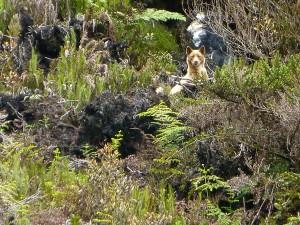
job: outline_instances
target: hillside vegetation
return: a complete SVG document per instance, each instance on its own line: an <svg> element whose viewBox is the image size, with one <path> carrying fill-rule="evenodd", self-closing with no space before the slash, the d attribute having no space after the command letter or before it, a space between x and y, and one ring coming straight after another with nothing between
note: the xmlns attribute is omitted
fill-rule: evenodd
<svg viewBox="0 0 300 225"><path fill-rule="evenodd" d="M175 12L168 11L168 2L156 4L167 8L154 8L157 1L119 0L0 0L0 225L59 225L63 224L82 225L88 224L105 225L259 225L300 225L300 1L275 0L209 1L196 0L183 2L182 7ZM209 70L211 80L197 83L195 88L174 96L167 95L178 78L186 73L185 48L192 43L185 31L190 22L203 10L208 17L207 25L217 34L221 36L233 56L229 63ZM163 87L164 93L155 93L156 87Z"/></svg>

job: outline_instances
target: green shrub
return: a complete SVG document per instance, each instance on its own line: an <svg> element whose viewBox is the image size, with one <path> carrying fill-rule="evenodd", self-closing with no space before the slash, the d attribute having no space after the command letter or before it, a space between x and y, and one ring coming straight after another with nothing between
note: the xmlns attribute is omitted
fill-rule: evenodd
<svg viewBox="0 0 300 225"><path fill-rule="evenodd" d="M215 94L220 97L231 112L225 115L230 117L227 119L223 117L219 130L216 136L222 149L226 149L226 153L237 151L232 146L238 145L242 142L250 149L255 152L258 161L260 157L265 157L265 163L271 165L269 172L282 171L290 169L292 167L297 168L298 159L297 152L299 144L298 114L299 114L300 82L299 78L300 64L299 65L300 54L293 55L284 60L277 55L272 59L259 60L252 65L247 65L242 61L237 61L217 71L215 75L215 83L208 87ZM290 144L286 141L290 139L294 140ZM275 166L274 162L278 163Z"/></svg>
<svg viewBox="0 0 300 225"><path fill-rule="evenodd" d="M176 209L176 197L173 189L165 186L165 184L157 185L157 188L153 188L152 184L147 187L141 185L140 180L134 178L134 177L124 173L123 169L124 165L116 153L116 151L109 146L105 146L102 150L102 160L98 165L94 164L89 168L89 184L85 187L81 193L77 214L86 219L95 222L107 224L151 224L175 224L176 221L179 224L185 224L184 211Z"/></svg>
<svg viewBox="0 0 300 225"><path fill-rule="evenodd" d="M120 11L124 12L128 12L128 10L131 10L131 3L130 5L131 0L106 0L107 4L107 7L109 11L114 12Z"/></svg>
<svg viewBox="0 0 300 225"><path fill-rule="evenodd" d="M129 90L134 87L137 81L137 74L135 70L135 69L117 64L113 63L109 65L109 74L105 83L105 87L115 93L122 92Z"/></svg>
<svg viewBox="0 0 300 225"><path fill-rule="evenodd" d="M44 182L40 185L47 195L48 200L46 204L50 204L53 207L62 206L69 207L73 207L79 195L79 190L80 192L81 187L87 183L87 177L85 173L79 172L75 172L74 170L70 170L69 165L69 160L65 157L61 156L59 150L56 149L54 159L52 162L45 175ZM68 202L68 204L65 203Z"/></svg>
<svg viewBox="0 0 300 225"><path fill-rule="evenodd" d="M149 58L148 58L144 67L140 72L142 73L147 72L152 73L152 78L153 76L153 74L158 74L163 71L164 72L168 74L171 74L175 72L177 68L177 67L174 63L174 58L171 53L165 52L159 52L155 53L149 53Z"/></svg>
<svg viewBox="0 0 300 225"><path fill-rule="evenodd" d="M277 211L275 213L274 218L281 222L286 221L289 217L292 223L292 217L296 217L299 212L300 204L300 194L298 188L294 188L300 186L300 174L298 173L289 172L285 172L279 175L278 174L277 183L277 187L275 191L275 203L274 205Z"/></svg>
<svg viewBox="0 0 300 225"><path fill-rule="evenodd" d="M148 188L139 188L135 187L131 192L126 194L127 200L121 204L117 203L117 208L112 209L110 203L109 204L105 211L98 211L93 222L103 223L108 224L140 224L145 225L150 223L155 224L159 223L162 224L174 224L183 225L187 224L187 220L181 215L177 212L175 203L175 199L174 195L170 189L161 187L159 190L159 194L157 197L155 193ZM124 213L123 218L118 213L120 213L120 210L127 210L122 213Z"/></svg>
<svg viewBox="0 0 300 225"><path fill-rule="evenodd" d="M97 4L93 3L95 1L83 0L67 0L61 1L55 0L56 3L58 7L58 12L61 17L70 16L68 17L73 17L79 13L84 14L90 5L91 6L98 6Z"/></svg>
<svg viewBox="0 0 300 225"><path fill-rule="evenodd" d="M252 65L248 66L241 60L236 61L216 71L215 76L215 82L212 88L214 92L218 94L222 98L235 102L244 102L249 103L254 102L257 98L263 101L267 98L275 95L280 92L291 94L299 96L299 83L300 81L298 76L300 72L300 64L299 66L300 55L294 55L289 57L285 62L277 55L269 61L265 59L256 62Z"/></svg>
<svg viewBox="0 0 300 225"><path fill-rule="evenodd" d="M214 218L219 223L217 224L224 225L229 225L233 224L233 222L227 214L221 211L221 209L208 200L207 203L207 211L204 213L209 217Z"/></svg>
<svg viewBox="0 0 300 225"><path fill-rule="evenodd" d="M114 93L126 92L127 91L139 87L147 88L153 81L153 77L158 73L157 68L158 63L151 59L147 65L142 69L138 71L131 66L126 66L115 63L109 64L109 71L107 76L104 82L104 88L109 90ZM165 64L166 68L171 68L172 66L166 67L171 64Z"/></svg>
<svg viewBox="0 0 300 225"><path fill-rule="evenodd" d="M300 223L300 216L299 215L297 216L289 217L288 219L288 223L284 224L287 225L296 225Z"/></svg>
<svg viewBox="0 0 300 225"><path fill-rule="evenodd" d="M125 40L129 47L126 52L130 58L130 63L136 67L136 68L141 69L151 57L155 54L175 53L176 54L179 50L179 46L175 38L169 30L163 25L156 22L152 23L141 20L137 21L132 18L127 16L128 17L118 19L114 21L116 26L116 35L118 40ZM131 32L126 32L129 30Z"/></svg>

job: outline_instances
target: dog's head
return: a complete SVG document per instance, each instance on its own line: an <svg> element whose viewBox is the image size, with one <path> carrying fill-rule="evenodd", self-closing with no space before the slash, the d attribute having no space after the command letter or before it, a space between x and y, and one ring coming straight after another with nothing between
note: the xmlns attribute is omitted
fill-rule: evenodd
<svg viewBox="0 0 300 225"><path fill-rule="evenodd" d="M188 65L192 65L193 67L197 67L201 66L205 64L205 47L203 46L198 49L193 49L189 46L186 48L187 60Z"/></svg>

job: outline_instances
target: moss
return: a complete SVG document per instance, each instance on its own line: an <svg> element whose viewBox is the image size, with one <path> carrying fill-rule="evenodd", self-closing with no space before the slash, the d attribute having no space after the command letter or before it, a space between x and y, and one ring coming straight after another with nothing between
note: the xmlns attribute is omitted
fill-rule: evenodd
<svg viewBox="0 0 300 225"><path fill-rule="evenodd" d="M291 167L292 166L290 161L285 158L282 158L274 156L275 157L273 157L269 159L269 163L268 174L273 175L280 174L289 171Z"/></svg>

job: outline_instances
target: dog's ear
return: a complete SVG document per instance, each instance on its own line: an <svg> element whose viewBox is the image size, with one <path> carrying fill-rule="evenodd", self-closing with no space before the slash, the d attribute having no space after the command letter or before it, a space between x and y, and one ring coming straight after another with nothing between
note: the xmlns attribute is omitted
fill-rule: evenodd
<svg viewBox="0 0 300 225"><path fill-rule="evenodd" d="M204 56L206 53L206 51L204 46L201 46L199 50Z"/></svg>
<svg viewBox="0 0 300 225"><path fill-rule="evenodd" d="M192 51L192 49L189 45L186 49L186 54L189 55Z"/></svg>

